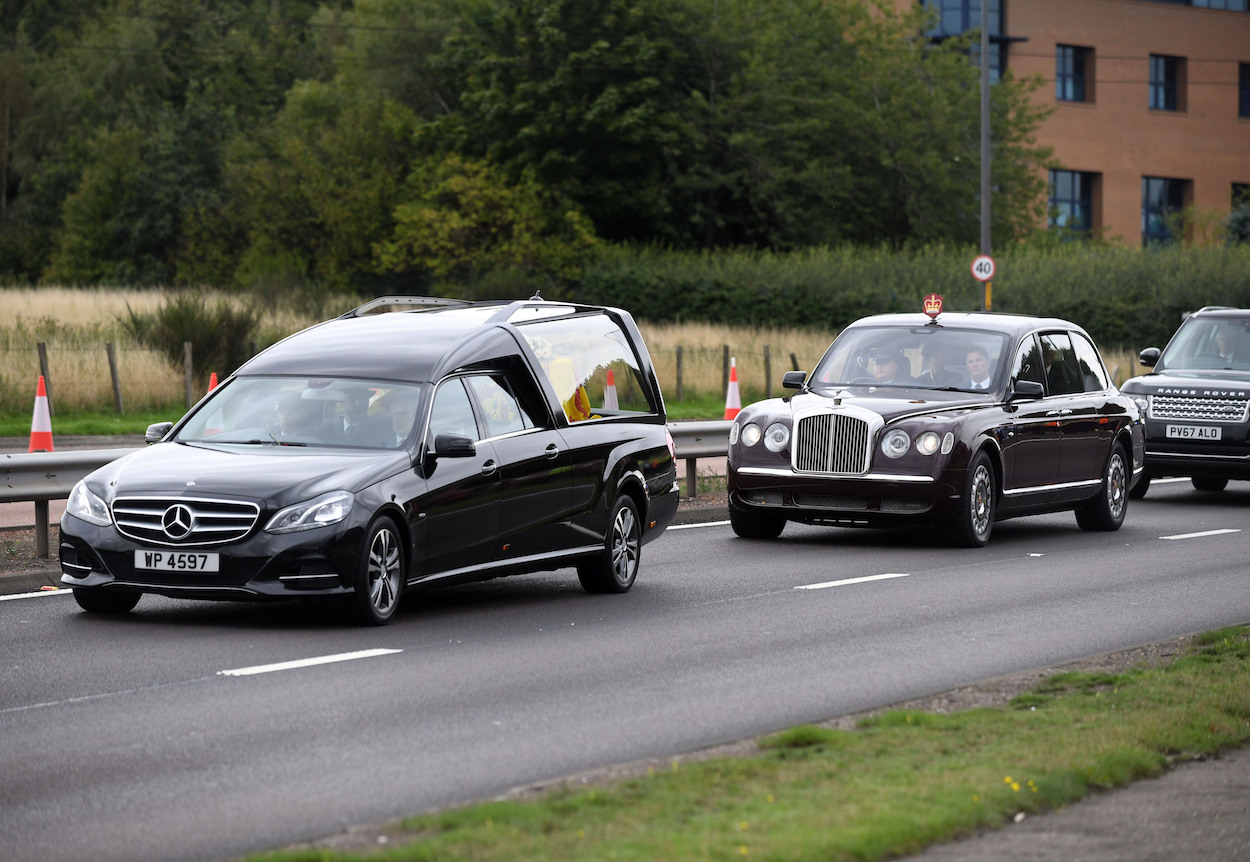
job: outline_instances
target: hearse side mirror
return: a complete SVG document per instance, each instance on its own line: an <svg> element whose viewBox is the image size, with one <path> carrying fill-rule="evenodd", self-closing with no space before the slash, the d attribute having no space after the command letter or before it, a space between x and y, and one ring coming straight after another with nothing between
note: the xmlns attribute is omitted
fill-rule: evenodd
<svg viewBox="0 0 1250 862"><path fill-rule="evenodd" d="M1139 360L1142 365L1148 367L1155 368L1160 356L1160 349L1152 347L1143 349L1139 355Z"/></svg>
<svg viewBox="0 0 1250 862"><path fill-rule="evenodd" d="M173 423L168 421L149 425L145 432L145 443L149 445L156 443L163 439L173 426Z"/></svg>
<svg viewBox="0 0 1250 862"><path fill-rule="evenodd" d="M470 457L476 455L476 446L472 440L464 436L448 434L439 434L435 436L433 450L431 454L436 457L451 457L455 458Z"/></svg>
<svg viewBox="0 0 1250 862"><path fill-rule="evenodd" d="M792 389L802 389L806 379L806 372L801 370L796 370L787 372L783 375L782 382L783 388Z"/></svg>
<svg viewBox="0 0 1250 862"><path fill-rule="evenodd" d="M1034 381L1024 380L1018 380L1014 382L1011 392L1011 399L1039 399L1043 397L1044 393L1044 389L1043 384Z"/></svg>

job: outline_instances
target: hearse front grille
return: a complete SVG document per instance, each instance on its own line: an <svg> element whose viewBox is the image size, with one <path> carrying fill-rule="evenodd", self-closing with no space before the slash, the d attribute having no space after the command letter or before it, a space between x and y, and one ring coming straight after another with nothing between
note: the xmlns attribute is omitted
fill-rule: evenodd
<svg viewBox="0 0 1250 862"><path fill-rule="evenodd" d="M214 545L237 541L250 533L259 516L260 508L256 503L195 498L167 497L119 497L113 503L113 516L120 534L139 541L164 545Z"/></svg>

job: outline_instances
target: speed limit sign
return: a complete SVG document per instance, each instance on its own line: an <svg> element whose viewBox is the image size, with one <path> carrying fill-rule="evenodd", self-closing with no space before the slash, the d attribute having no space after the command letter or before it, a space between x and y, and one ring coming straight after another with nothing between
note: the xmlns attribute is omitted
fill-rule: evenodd
<svg viewBox="0 0 1250 862"><path fill-rule="evenodd" d="M973 277L980 281L986 282L991 280L995 271L995 265L993 259L987 255L980 255L974 259L971 265L971 270Z"/></svg>

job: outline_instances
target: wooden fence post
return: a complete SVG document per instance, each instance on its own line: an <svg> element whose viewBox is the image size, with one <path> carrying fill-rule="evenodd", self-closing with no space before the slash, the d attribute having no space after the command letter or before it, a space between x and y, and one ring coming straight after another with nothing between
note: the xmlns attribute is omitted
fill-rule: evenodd
<svg viewBox="0 0 1250 862"><path fill-rule="evenodd" d="M40 341L37 346L39 360L40 372L45 381L45 390L50 418L54 415L53 402L53 391L52 380L48 365L46 343Z"/></svg>
<svg viewBox="0 0 1250 862"><path fill-rule="evenodd" d="M790 357L792 364L792 369L796 371L801 370L799 366L799 362L795 353L791 351Z"/></svg>
<svg viewBox="0 0 1250 862"><path fill-rule="evenodd" d="M119 415L124 413L123 406L123 400L120 382L118 365L116 354L115 343L107 342L106 348L116 409Z"/></svg>
<svg viewBox="0 0 1250 862"><path fill-rule="evenodd" d="M681 345L676 346L676 400L680 403L683 399L683 349Z"/></svg>
<svg viewBox="0 0 1250 862"><path fill-rule="evenodd" d="M184 342L184 369L185 391L185 401L186 409L190 409L193 404L193 370L192 372L193 348L191 342Z"/></svg>
<svg viewBox="0 0 1250 862"><path fill-rule="evenodd" d="M723 344L723 380L721 390L722 397L728 392L728 388L730 371L730 346Z"/></svg>
<svg viewBox="0 0 1250 862"><path fill-rule="evenodd" d="M765 398L772 398L772 376L771 365L770 346L766 344L764 348L765 382Z"/></svg>

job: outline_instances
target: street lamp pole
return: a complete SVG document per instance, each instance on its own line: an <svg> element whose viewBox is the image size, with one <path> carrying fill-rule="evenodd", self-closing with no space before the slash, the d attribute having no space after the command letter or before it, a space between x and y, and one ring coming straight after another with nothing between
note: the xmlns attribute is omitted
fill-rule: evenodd
<svg viewBox="0 0 1250 862"><path fill-rule="evenodd" d="M980 216L980 253L987 256L991 254L991 181L990 92L989 27L989 7L991 0L981 0L980 15L980 121L981 129ZM991 302L991 286L988 280L982 283L982 311L989 311Z"/></svg>

